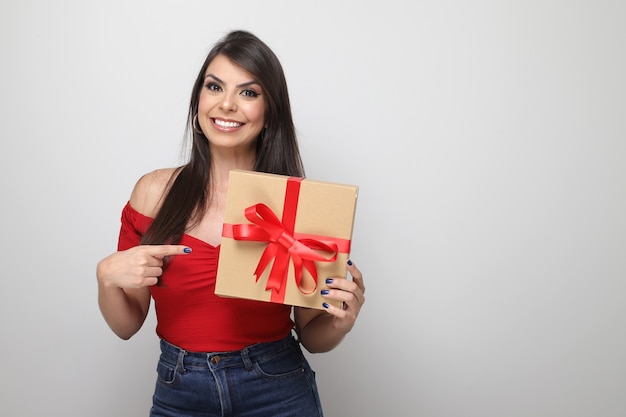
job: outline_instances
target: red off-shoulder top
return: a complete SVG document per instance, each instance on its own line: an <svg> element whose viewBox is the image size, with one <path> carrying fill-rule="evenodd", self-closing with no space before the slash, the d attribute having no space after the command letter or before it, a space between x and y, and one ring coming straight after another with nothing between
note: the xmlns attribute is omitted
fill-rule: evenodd
<svg viewBox="0 0 626 417"><path fill-rule="evenodd" d="M170 257L159 285L151 287L151 294L154 301L157 320L156 332L159 337L188 351L215 352L237 350L255 343L274 341L284 337L289 334L293 326L290 306L268 302L221 297L214 294L219 252L219 246L213 246L192 236L184 234L180 243L193 249L190 254ZM122 211L118 250L125 250L140 244L141 238L153 220L135 210L128 201Z"/></svg>

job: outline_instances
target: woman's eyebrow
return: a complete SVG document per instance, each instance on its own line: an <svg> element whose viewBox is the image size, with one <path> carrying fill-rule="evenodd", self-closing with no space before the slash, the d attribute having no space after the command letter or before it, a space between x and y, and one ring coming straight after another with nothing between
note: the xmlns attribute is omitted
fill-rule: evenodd
<svg viewBox="0 0 626 417"><path fill-rule="evenodd" d="M227 84L223 81L218 77L211 73L207 73L205 76L205 80L210 77L221 84ZM256 84L260 84L254 80L250 80L252 81L245 82L237 85L236 87L240 88L241 87L245 87Z"/></svg>

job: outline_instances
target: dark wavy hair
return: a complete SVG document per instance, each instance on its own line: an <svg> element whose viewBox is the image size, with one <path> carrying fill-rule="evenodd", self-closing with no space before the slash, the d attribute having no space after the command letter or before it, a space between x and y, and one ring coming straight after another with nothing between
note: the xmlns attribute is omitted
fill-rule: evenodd
<svg viewBox="0 0 626 417"><path fill-rule="evenodd" d="M265 128L256 141L255 171L294 176L305 177L304 169L298 146L286 81L281 63L272 50L256 36L246 31L238 30L229 33L214 45L203 63L193 87L185 132L186 141L191 140L188 162L176 169L172 177L171 187L165 196L161 207L153 222L142 239L143 244L179 243L188 226L200 220L208 207L208 203L212 195L210 174L212 161L208 140L194 122L197 114L200 94L204 84L205 71L215 57L222 54L251 74L262 88L265 101Z"/></svg>

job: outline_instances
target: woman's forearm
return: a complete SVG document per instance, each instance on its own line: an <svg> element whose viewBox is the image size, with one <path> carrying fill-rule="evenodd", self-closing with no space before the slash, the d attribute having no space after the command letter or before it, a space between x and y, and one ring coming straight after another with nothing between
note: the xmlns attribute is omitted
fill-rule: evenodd
<svg viewBox="0 0 626 417"><path fill-rule="evenodd" d="M97 269L98 291L98 302L100 310L105 320L114 333L121 338L126 340L133 336L141 327L146 318L150 300L149 288L131 289L122 289L108 282L106 278L105 266L100 262Z"/></svg>

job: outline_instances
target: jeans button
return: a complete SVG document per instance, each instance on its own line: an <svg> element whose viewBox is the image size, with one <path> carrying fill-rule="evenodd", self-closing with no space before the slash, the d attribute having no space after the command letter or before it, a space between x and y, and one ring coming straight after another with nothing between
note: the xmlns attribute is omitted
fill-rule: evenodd
<svg viewBox="0 0 626 417"><path fill-rule="evenodd" d="M220 362L220 357L218 356L213 356L210 360L212 364L216 365L217 364Z"/></svg>

